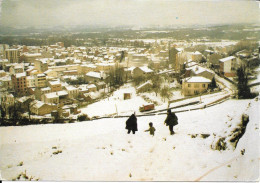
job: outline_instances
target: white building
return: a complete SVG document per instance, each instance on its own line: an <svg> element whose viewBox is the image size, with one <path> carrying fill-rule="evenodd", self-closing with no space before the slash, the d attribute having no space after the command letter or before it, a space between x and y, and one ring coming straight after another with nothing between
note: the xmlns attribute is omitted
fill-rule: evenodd
<svg viewBox="0 0 260 183"><path fill-rule="evenodd" d="M65 89L66 89L68 93L68 97L70 98L74 98L74 99L78 97L79 93L79 89L73 86L66 86Z"/></svg>
<svg viewBox="0 0 260 183"><path fill-rule="evenodd" d="M219 59L220 67L220 74L227 77L232 77L236 76L237 60L237 58L233 56L228 56L230 57L224 57L226 58Z"/></svg>

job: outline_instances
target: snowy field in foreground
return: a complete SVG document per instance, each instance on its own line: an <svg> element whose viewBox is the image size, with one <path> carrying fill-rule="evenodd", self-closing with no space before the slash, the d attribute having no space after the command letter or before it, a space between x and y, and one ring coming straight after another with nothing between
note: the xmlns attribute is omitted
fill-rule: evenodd
<svg viewBox="0 0 260 183"><path fill-rule="evenodd" d="M126 118L103 119L70 124L57 124L5 127L0 127L0 162L2 179L12 180L26 170L26 174L34 180L79 181L194 181L198 180L205 181L254 181L259 180L259 112L259 101L251 100L229 100L221 104L209 108L177 114L180 124L175 128L176 134L170 137L168 128L162 124L167 115L138 117L138 131L135 135L131 134L126 134L125 125ZM224 151L214 151L210 147L216 137L226 135L239 121L242 113L247 113L250 118L245 134L240 140L235 150L231 149ZM145 131L150 121L154 123L156 130L154 138ZM200 134L209 133L209 137L204 139L199 135L195 138L191 138L191 134ZM245 148L245 155L240 153ZM52 154L59 151L59 154ZM22 162L22 166L17 165Z"/></svg>

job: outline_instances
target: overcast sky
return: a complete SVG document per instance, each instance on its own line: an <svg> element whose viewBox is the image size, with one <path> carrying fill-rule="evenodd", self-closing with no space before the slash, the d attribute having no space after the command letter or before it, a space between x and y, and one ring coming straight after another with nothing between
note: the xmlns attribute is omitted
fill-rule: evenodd
<svg viewBox="0 0 260 183"><path fill-rule="evenodd" d="M159 25L163 26L168 25L182 25L201 24L199 25L216 24L245 23L260 23L260 11L258 3L256 1L226 0L2 0L1 7L1 24L7 26L35 26L76 25L112 25L110 26L125 25L143 26L152 25Z"/></svg>

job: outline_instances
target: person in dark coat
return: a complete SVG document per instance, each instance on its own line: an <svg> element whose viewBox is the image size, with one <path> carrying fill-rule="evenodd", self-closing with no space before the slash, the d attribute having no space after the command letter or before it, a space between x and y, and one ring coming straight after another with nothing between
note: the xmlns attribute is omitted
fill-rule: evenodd
<svg viewBox="0 0 260 183"><path fill-rule="evenodd" d="M137 119L135 115L135 113L131 115L126 122L126 129L128 130L128 134L130 134L131 130L134 135L136 130L137 131L138 131L137 126Z"/></svg>
<svg viewBox="0 0 260 183"><path fill-rule="evenodd" d="M173 127L174 126L178 124L178 119L174 112L170 112L172 111L169 109L167 111L167 117L165 121L164 122L168 127L169 125L170 134L172 135L174 134Z"/></svg>

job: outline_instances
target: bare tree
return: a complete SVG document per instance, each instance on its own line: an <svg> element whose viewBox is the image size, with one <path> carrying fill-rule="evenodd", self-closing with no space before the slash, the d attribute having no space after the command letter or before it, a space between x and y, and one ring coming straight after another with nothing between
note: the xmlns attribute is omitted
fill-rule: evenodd
<svg viewBox="0 0 260 183"><path fill-rule="evenodd" d="M168 86L164 86L161 90L160 94L164 101L165 103L165 99L169 99L167 100L171 99L169 98L172 97L173 93L172 95L170 88Z"/></svg>

